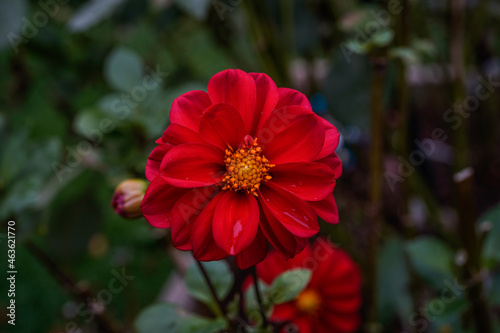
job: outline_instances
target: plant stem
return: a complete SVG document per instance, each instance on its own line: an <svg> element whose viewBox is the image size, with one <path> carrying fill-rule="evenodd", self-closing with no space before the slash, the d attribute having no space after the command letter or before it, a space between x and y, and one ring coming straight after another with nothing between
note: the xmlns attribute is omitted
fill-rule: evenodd
<svg viewBox="0 0 500 333"><path fill-rule="evenodd" d="M369 325L374 331L378 321L378 300L377 296L378 282L378 251L381 217L382 173L383 143L383 95L384 79L386 67L386 57L381 57L373 56L370 58L372 79L371 90L372 98L371 103L372 107L371 132L370 177L370 199L368 209L368 219L370 223L368 238L368 284L368 313Z"/></svg>
<svg viewBox="0 0 500 333"><path fill-rule="evenodd" d="M453 178L456 185L457 201L457 208L459 219L458 229L461 243L467 253L467 260L464 266L463 279L468 283L467 296L472 307L472 314L476 332L487 333L492 333L492 324L488 305L483 293L482 277L480 277L481 267L479 240L475 229L477 217L474 205L475 200L473 188L473 178L474 172L470 165L469 145L467 137L467 127L465 123L455 131L455 168L457 172ZM465 0L455 0L450 3L450 58L454 76L452 83L452 101L456 104L462 103L466 96L464 65L465 43Z"/></svg>
<svg viewBox="0 0 500 333"><path fill-rule="evenodd" d="M259 304L260 313L262 318L263 324L263 328L267 328L268 324L268 323L263 304L262 299L258 285L258 279L255 266L252 266L251 271L252 276L254 281L254 287L257 300Z"/></svg>
<svg viewBox="0 0 500 333"><path fill-rule="evenodd" d="M225 308L222 302L218 297L216 291L216 290L209 277L201 262L197 260L195 260L203 276L216 303L222 316L227 320L225 321L229 321Z"/></svg>
<svg viewBox="0 0 500 333"><path fill-rule="evenodd" d="M75 281L61 270L49 256L40 248L31 242L27 242L25 246L28 250L47 270L53 277L66 291L80 302L87 303L89 298L90 299L94 298L94 294L89 291L78 287ZM117 333L123 331L117 328L116 320L110 316L106 311L99 313L95 313L95 318L102 331L108 333Z"/></svg>

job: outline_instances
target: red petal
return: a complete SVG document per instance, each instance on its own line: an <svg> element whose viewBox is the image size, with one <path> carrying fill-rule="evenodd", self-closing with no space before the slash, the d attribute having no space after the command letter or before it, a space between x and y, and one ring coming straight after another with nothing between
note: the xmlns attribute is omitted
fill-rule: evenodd
<svg viewBox="0 0 500 333"><path fill-rule="evenodd" d="M258 125L263 123L269 116L275 108L278 101L279 97L278 89L275 83L268 75L261 73L249 73L255 81L256 87L256 105L254 115L253 122L250 133L252 136L256 130Z"/></svg>
<svg viewBox="0 0 500 333"><path fill-rule="evenodd" d="M310 110L300 106L287 106L275 110L265 119L262 118L256 131L256 137L263 143L267 143L272 140L275 135L280 132L293 121L303 116L313 116L317 117L315 113Z"/></svg>
<svg viewBox="0 0 500 333"><path fill-rule="evenodd" d="M337 148L339 143L340 135L337 129L330 123L325 119L320 117L321 120L325 128L325 140L322 149L318 155L315 159L320 159L334 153L336 148Z"/></svg>
<svg viewBox="0 0 500 333"><path fill-rule="evenodd" d="M333 299L326 297L324 299L324 306L327 310L335 313L342 314L356 313L359 309L362 301L361 295L360 293L349 297Z"/></svg>
<svg viewBox="0 0 500 333"><path fill-rule="evenodd" d="M278 109L285 106L296 105L301 106L310 110L312 110L310 103L305 95L295 90L287 88L278 88L279 95L279 99L277 104L275 108Z"/></svg>
<svg viewBox="0 0 500 333"><path fill-rule="evenodd" d="M336 153L333 153L328 156L321 159L314 161L316 162L325 164L331 168L335 175L335 179L339 178L342 172L342 164Z"/></svg>
<svg viewBox="0 0 500 333"><path fill-rule="evenodd" d="M294 302L286 302L288 303L279 304L275 306L271 315L271 320L285 321L293 319L296 315L297 313L297 309L293 303Z"/></svg>
<svg viewBox="0 0 500 333"><path fill-rule="evenodd" d="M187 127L195 131L199 129L200 118L203 112L211 103L210 99L207 93L203 91L196 90L194 91L190 91L182 95L175 99L172 105L170 113L170 123L177 124Z"/></svg>
<svg viewBox="0 0 500 333"><path fill-rule="evenodd" d="M160 167L161 175L172 185L179 187L196 187L212 185L218 183L225 172L225 165L223 164L224 152L220 149L207 144L191 143L188 143L173 147L165 156Z"/></svg>
<svg viewBox="0 0 500 333"><path fill-rule="evenodd" d="M237 192L231 190L223 192L215 211L213 226L213 232L214 238L217 244L222 250L231 255L235 255L249 247L254 240L259 226L259 210L257 202L255 198L252 194L243 192Z"/></svg>
<svg viewBox="0 0 500 333"><path fill-rule="evenodd" d="M213 76L208 83L208 93L213 104L222 103L228 103L234 106L239 112L245 124L245 132L248 134L251 128L255 110L256 100L256 88L254 79L246 72L239 70L228 69Z"/></svg>
<svg viewBox="0 0 500 333"><path fill-rule="evenodd" d="M298 197L304 200L311 201L318 201L325 198L328 194L332 193L335 186L334 174L330 168L324 164L311 162L304 162L300 163L292 163L280 164L272 169L272 182L293 193Z"/></svg>
<svg viewBox="0 0 500 333"><path fill-rule="evenodd" d="M320 216L324 220L328 223L335 224L339 222L339 219L337 205L335 201L333 193L332 193L322 200L318 201L310 201L308 202L314 210L316 214Z"/></svg>
<svg viewBox="0 0 500 333"><path fill-rule="evenodd" d="M282 189L271 182L267 182L260 190L260 201L262 205L269 209L273 216L289 231L297 237L305 238L314 236L319 230L317 216L308 204L294 195Z"/></svg>
<svg viewBox="0 0 500 333"><path fill-rule="evenodd" d="M213 238L212 225L216 206L221 197L221 193L220 193L212 199L202 211L196 220L191 231L191 242L195 259L202 261L213 261L220 260L228 256L227 254L218 247Z"/></svg>
<svg viewBox="0 0 500 333"><path fill-rule="evenodd" d="M245 135L245 129L243 121L239 113L231 104L225 103L221 103L219 104L215 104L208 108L203 115L200 125L200 134L206 141L219 147L224 150L227 148L229 143L233 148L237 149L240 143L242 142Z"/></svg>
<svg viewBox="0 0 500 333"><path fill-rule="evenodd" d="M282 130L263 142L259 139L259 143L263 146L263 155L274 164L278 164L296 162L308 162L312 161L314 157L318 155L323 146L325 133L322 125L317 116L312 115L308 116L301 116L294 120Z"/></svg>
<svg viewBox="0 0 500 333"><path fill-rule="evenodd" d="M147 189L144 197L141 203L141 210L144 216L151 225L158 228L166 228L170 227L171 217L171 210L180 197L182 197L188 190L171 186L161 176L157 176L150 184Z"/></svg>
<svg viewBox="0 0 500 333"><path fill-rule="evenodd" d="M163 142L168 144L175 145L179 145L185 143L205 143L205 142L198 133L187 127L181 125L175 124L170 124L163 134L162 139Z"/></svg>
<svg viewBox="0 0 500 333"><path fill-rule="evenodd" d="M259 279L260 279L270 286L276 277L285 271L289 269L287 262L284 258L282 254L276 251L270 251L264 261L258 264L256 267Z"/></svg>
<svg viewBox="0 0 500 333"><path fill-rule="evenodd" d="M236 256L236 263L240 269L246 269L259 263L265 259L268 251L268 244L264 235L260 229L259 229L253 242L248 248L244 250Z"/></svg>
<svg viewBox="0 0 500 333"><path fill-rule="evenodd" d="M360 317L358 313L352 314L332 314L324 316L324 321L326 321L329 328L331 333L332 329L336 332L355 332L359 326L360 322Z"/></svg>
<svg viewBox="0 0 500 333"><path fill-rule="evenodd" d="M262 208L260 214L260 225L263 232L270 244L285 258L292 258L303 249L303 244L298 237L296 237L287 230L262 203L261 197L258 198Z"/></svg>
<svg viewBox="0 0 500 333"><path fill-rule="evenodd" d="M316 331L313 326L313 322L316 321L312 318L309 318L305 316L299 316L295 318L291 321L298 327L298 332L303 333L316 333Z"/></svg>
<svg viewBox="0 0 500 333"><path fill-rule="evenodd" d="M153 150L149 156L146 164L145 173L146 177L149 181L153 181L159 174L160 166L164 156L173 146L165 144L161 144L153 149Z"/></svg>
<svg viewBox="0 0 500 333"><path fill-rule="evenodd" d="M175 247L182 250L191 250L190 233L194 222L202 210L206 206L218 189L219 188L213 187L204 187L192 189L179 199L172 209L171 218L171 232L172 242Z"/></svg>

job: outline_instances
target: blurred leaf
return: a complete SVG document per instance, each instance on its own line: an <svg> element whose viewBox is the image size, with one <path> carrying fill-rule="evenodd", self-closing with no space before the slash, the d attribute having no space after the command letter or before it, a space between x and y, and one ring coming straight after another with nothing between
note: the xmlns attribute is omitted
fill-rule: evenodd
<svg viewBox="0 0 500 333"><path fill-rule="evenodd" d="M245 303L245 310L247 313L258 312L260 311L260 306L257 299L255 291L255 286L253 282L246 290L244 299ZM270 287L262 281L260 279L258 282L258 286L262 300L264 308L270 316L273 305L269 297Z"/></svg>
<svg viewBox="0 0 500 333"><path fill-rule="evenodd" d="M12 214L18 214L30 208L41 208L42 198L42 190L54 175L54 172L51 166L53 161L59 161L61 157L61 141L57 138L42 139L37 141L29 141L25 131L21 131L16 135L11 136L7 142L2 157L1 169L3 177L1 185L7 188L6 194L0 205L0 217L6 217Z"/></svg>
<svg viewBox="0 0 500 333"><path fill-rule="evenodd" d="M207 262L201 263L206 271L215 289L219 299L223 299L227 294L233 285L234 279L233 275L228 265L225 261L214 261L212 262ZM189 268L186 274L185 283L189 294L198 300L210 306L213 310L217 309L215 301L213 298L209 288L197 264L193 263Z"/></svg>
<svg viewBox="0 0 500 333"><path fill-rule="evenodd" d="M413 267L419 276L438 290L442 289L444 281L453 281L454 277L453 268L454 256L451 250L441 241L435 238L429 237L423 237L407 242L406 247L405 247Z"/></svg>
<svg viewBox="0 0 500 333"><path fill-rule="evenodd" d="M275 278L269 289L269 298L273 304L279 304L290 301L296 298L302 290L306 287L310 280L312 274L311 270L305 269L295 269L284 272L276 278Z"/></svg>
<svg viewBox="0 0 500 333"><path fill-rule="evenodd" d="M174 305L166 303L162 303L153 305L142 311L136 320L135 327L138 333L156 333L175 332L179 332L182 318L180 318Z"/></svg>
<svg viewBox="0 0 500 333"><path fill-rule="evenodd" d="M118 48L113 50L106 60L104 69L106 78L110 86L117 90L118 90L130 93L133 88L142 84L143 74L143 65L142 60L139 55L132 51L124 48Z"/></svg>
<svg viewBox="0 0 500 333"><path fill-rule="evenodd" d="M120 4L124 2L124 0L90 0L80 7L76 12L71 18L68 23L68 27L70 31L75 32L79 32L84 31L88 29L101 21L112 14Z"/></svg>
<svg viewBox="0 0 500 333"><path fill-rule="evenodd" d="M213 36L208 30L194 29L190 25L181 27L176 36L173 36L178 53L182 60L196 77L207 81L216 73L225 69L238 67L223 49L219 47L215 41Z"/></svg>
<svg viewBox="0 0 500 333"><path fill-rule="evenodd" d="M419 62L419 58L417 54L413 49L406 47L394 47L389 51L389 55L392 57L401 59L405 64L409 65L414 64Z"/></svg>
<svg viewBox="0 0 500 333"><path fill-rule="evenodd" d="M489 302L493 305L496 306L500 305L500 272L497 272L497 273L493 275L491 282L491 286L487 293Z"/></svg>
<svg viewBox="0 0 500 333"><path fill-rule="evenodd" d="M220 318L212 319L195 316L191 316L183 320L179 329L178 333L215 333L219 332L227 327L227 324L224 319Z"/></svg>
<svg viewBox="0 0 500 333"><path fill-rule="evenodd" d="M413 309L413 304L409 289L410 280L407 266L403 251L404 247L403 241L395 236L387 240L382 247L379 254L378 281L379 301L380 314L382 323L387 324L392 320L395 315L399 318L401 323L405 329L409 330L408 323L408 319Z"/></svg>
<svg viewBox="0 0 500 333"><path fill-rule="evenodd" d="M44 182L43 177L39 174L35 173L23 177L14 183L12 187L10 187L6 199L0 204L0 217L7 218L11 214L16 214L29 207L35 204L37 200L38 193Z"/></svg>
<svg viewBox="0 0 500 333"><path fill-rule="evenodd" d="M7 141L2 143L2 149L0 169L1 179L0 177L1 187L5 186L18 175L22 172L22 167L27 161L29 155L26 148L28 145L28 130L23 129L13 133L7 137Z"/></svg>
<svg viewBox="0 0 500 333"><path fill-rule="evenodd" d="M0 0L0 49L1 49L7 46L12 46L16 49L17 40L24 37L21 31L23 24L22 18L23 18L26 12L27 7L26 0L18 0L14 1L4 0Z"/></svg>
<svg viewBox="0 0 500 333"><path fill-rule="evenodd" d="M336 118L346 125L352 125L357 126L362 133L369 133L370 129L370 81L366 78L370 78L370 66L367 57L339 50L332 60L331 68L324 86L324 94L328 101L329 109Z"/></svg>
<svg viewBox="0 0 500 333"><path fill-rule="evenodd" d="M90 108L81 111L77 114L74 120L74 127L76 132L82 136L86 137L91 132L96 130L102 133L103 132L99 129L101 120L105 118L103 114L99 110L95 108Z"/></svg>
<svg viewBox="0 0 500 333"><path fill-rule="evenodd" d="M77 257L86 253L89 239L102 228L103 216L101 202L97 200L95 193L102 186L106 186L105 181L101 175L95 172L85 171L67 184L58 194L51 205L52 211L49 227L49 232L47 236L48 246L52 256L59 260L73 260Z"/></svg>
<svg viewBox="0 0 500 333"><path fill-rule="evenodd" d="M204 20L207 17L209 9L212 4L213 0L176 0L176 3L188 13L200 20Z"/></svg>
<svg viewBox="0 0 500 333"><path fill-rule="evenodd" d="M394 32L393 31L388 29L386 29L379 31L371 36L371 44L372 42L375 46L382 47L387 46L392 41L394 36Z"/></svg>
<svg viewBox="0 0 500 333"><path fill-rule="evenodd" d="M485 213L479 218L479 226L487 225L488 228L491 228L488 233L485 240L482 251L482 256L484 264L488 267L493 267L500 262L500 205L496 205Z"/></svg>
<svg viewBox="0 0 500 333"><path fill-rule="evenodd" d="M347 43L346 45L349 50L357 54L363 55L368 53L371 48L371 47L370 43L368 43L360 42L356 40L352 40L348 42Z"/></svg>

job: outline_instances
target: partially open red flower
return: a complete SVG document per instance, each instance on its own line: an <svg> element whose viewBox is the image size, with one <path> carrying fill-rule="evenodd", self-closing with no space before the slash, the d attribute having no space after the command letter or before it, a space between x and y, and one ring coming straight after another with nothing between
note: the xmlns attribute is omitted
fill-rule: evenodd
<svg viewBox="0 0 500 333"><path fill-rule="evenodd" d="M310 104L304 95L292 89L277 88L271 78L261 73L246 73L240 70L226 70L213 76L208 85L208 91L191 91L180 96L173 103L170 113L170 124L149 157L146 168L146 176L151 182L141 206L143 214L153 227L170 228L174 246L183 250L192 250L196 259L205 261L218 260L233 254L242 269L251 266L265 259L268 242L286 257L292 258L306 246L306 239L318 233L318 215L331 224L338 222L337 210L332 191L341 172L341 163L334 151L338 144L339 134L334 126L312 112Z"/></svg>
<svg viewBox="0 0 500 333"><path fill-rule="evenodd" d="M280 255L274 251L268 254L265 260L256 266L259 279L270 285L275 278L286 271L295 268L306 268L312 270L311 280L307 286L298 296L295 300L275 306L270 319L277 322L290 322L297 326L299 333L348 333L356 331L360 322L359 310L361 305L361 275L359 269L346 252L334 247L331 243L320 237L312 245L308 245L305 250L292 259L287 261Z"/></svg>

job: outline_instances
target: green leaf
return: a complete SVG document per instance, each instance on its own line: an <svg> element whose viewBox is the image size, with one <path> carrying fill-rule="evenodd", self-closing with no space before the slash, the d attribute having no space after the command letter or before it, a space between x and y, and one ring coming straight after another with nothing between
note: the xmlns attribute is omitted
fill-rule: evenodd
<svg viewBox="0 0 500 333"><path fill-rule="evenodd" d="M500 205L496 205L485 213L479 219L479 227L482 228L486 227L491 230L489 230L485 240L482 252L482 258L484 265L489 267L493 267L500 262Z"/></svg>
<svg viewBox="0 0 500 333"><path fill-rule="evenodd" d="M215 289L219 299L223 299L227 294L233 285L234 279L233 275L228 265L225 261L216 261L212 262L201 263L206 271ZM189 294L198 300L210 306L213 310L217 309L215 301L213 298L209 288L197 264L193 263L189 268L186 275L185 282Z"/></svg>
<svg viewBox="0 0 500 333"><path fill-rule="evenodd" d="M155 333L178 332L181 324L181 319L178 314L174 305L167 303L162 303L160 304L156 304L149 307L142 312L140 314L136 320L135 327L138 333Z"/></svg>
<svg viewBox="0 0 500 333"><path fill-rule="evenodd" d="M110 86L117 90L128 92L130 92L133 88L142 84L143 72L143 64L141 58L134 52L128 49L122 48L117 48L108 57L105 63L105 76Z"/></svg>
<svg viewBox="0 0 500 333"><path fill-rule="evenodd" d="M408 319L412 311L412 299L409 290L410 280L407 265L404 254L404 244L402 240L393 236L385 242L380 250L378 262L378 288L379 292L378 303L380 311L380 316L382 324L389 324L396 315L403 326L408 331L412 331L408 324Z"/></svg>
<svg viewBox="0 0 500 333"><path fill-rule="evenodd" d="M88 29L106 18L112 14L125 0L94 0L92 1L88 1L80 7L72 17L68 23L68 28L73 32L79 32L84 31Z"/></svg>
<svg viewBox="0 0 500 333"><path fill-rule="evenodd" d="M401 59L404 63L408 65L417 63L419 62L419 58L417 54L413 49L405 47L394 47L389 51L389 55L392 57Z"/></svg>
<svg viewBox="0 0 500 333"><path fill-rule="evenodd" d="M371 42L376 46L380 47L387 46L392 41L394 36L394 32L392 30L387 29L383 30L382 30L371 36Z"/></svg>
<svg viewBox="0 0 500 333"><path fill-rule="evenodd" d="M260 317L260 306L257 299L255 291L255 287L253 283L246 291L244 299L245 303L245 309L248 314L253 313L258 313ZM269 298L270 287L262 281L258 279L258 286L262 300L265 311L270 315L273 307L273 305Z"/></svg>
<svg viewBox="0 0 500 333"><path fill-rule="evenodd" d="M177 5L184 9L188 13L200 20L204 20L207 16L208 12L213 1L211 0L176 0Z"/></svg>
<svg viewBox="0 0 500 333"><path fill-rule="evenodd" d="M94 108L90 108L81 111L77 114L74 120L74 127L76 132L85 137L87 137L92 132L96 131L102 135L102 131L100 129L100 122L106 118L98 109Z"/></svg>
<svg viewBox="0 0 500 333"><path fill-rule="evenodd" d="M272 303L276 304L280 304L295 299L302 290L306 287L310 280L312 274L310 270L306 269L294 269L285 272L276 278L273 282L269 290L270 299Z"/></svg>
<svg viewBox="0 0 500 333"><path fill-rule="evenodd" d="M418 239L411 241L406 244L406 250L413 267L419 276L438 290L442 289L444 281L453 281L454 279L453 264L454 256L451 250L441 241L435 238L429 237L423 237Z"/></svg>
<svg viewBox="0 0 500 333"><path fill-rule="evenodd" d="M10 1L8 0L0 0L0 49L10 45L16 50L22 45L23 45L22 40L23 37L21 32L22 24L22 19L26 12L27 5L25 0ZM15 42L19 39L19 44Z"/></svg>
<svg viewBox="0 0 500 333"><path fill-rule="evenodd" d="M490 304L496 306L500 306L500 272L497 272L492 278L491 285L487 293Z"/></svg>
<svg viewBox="0 0 500 333"><path fill-rule="evenodd" d="M220 318L212 319L195 316L192 316L183 320L178 333L216 333L226 328L227 324L224 319Z"/></svg>
<svg viewBox="0 0 500 333"><path fill-rule="evenodd" d="M357 54L363 55L368 53L370 49L370 43L360 42L356 40L352 40L348 42L347 41L346 45L349 50Z"/></svg>

